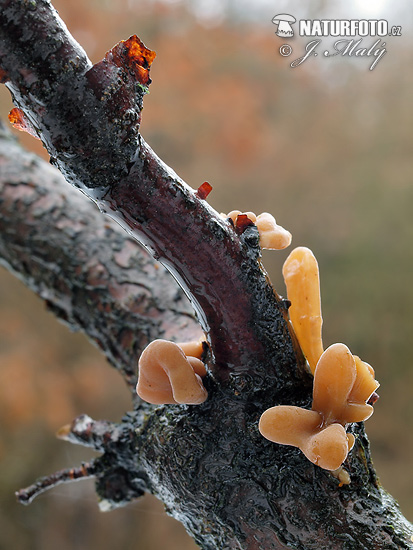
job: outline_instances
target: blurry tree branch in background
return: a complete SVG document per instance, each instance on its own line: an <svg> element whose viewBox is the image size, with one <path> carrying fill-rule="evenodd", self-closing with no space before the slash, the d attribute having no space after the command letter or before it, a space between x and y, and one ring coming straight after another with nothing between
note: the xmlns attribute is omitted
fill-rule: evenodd
<svg viewBox="0 0 413 550"><path fill-rule="evenodd" d="M32 2L1 0L0 76L12 93L18 109L13 120L38 135L67 180L80 189L138 239L173 273L192 301L208 343L208 400L198 407L149 405L135 399L135 409L118 425L81 416L60 432L62 437L100 451L102 455L83 468L64 472L19 494L25 501L53 483L93 474L103 510L125 504L147 491L156 495L204 549L361 548L411 548L412 528L376 480L363 423L350 427L357 441L346 463L352 482L344 487L334 476L308 462L296 449L267 443L256 430L260 413L278 402L309 407L313 382L296 355L288 328L286 311L261 267L257 231L251 226L238 234L156 156L138 133L143 97L150 83L149 68L154 56L135 36L115 46L100 63L93 66L46 0ZM130 238L69 189L60 190L60 177L31 155L24 154L2 130L1 181L1 252L4 262L43 297L60 318L91 336L133 387L138 355L149 341L160 336L182 340L195 337L197 329L171 279L147 259Z"/></svg>
<svg viewBox="0 0 413 550"><path fill-rule="evenodd" d="M178 331L188 339L197 339L200 331L192 317L191 308L173 279L160 265L155 263L146 252L113 221L102 216L94 205L66 183L60 173L43 160L23 150L5 127L0 125L1 191L0 246L2 263L24 280L27 285L46 301L49 308L73 330L82 330L100 347L108 359L122 374L133 391L136 384L136 356L152 340L160 337L169 338Z"/></svg>

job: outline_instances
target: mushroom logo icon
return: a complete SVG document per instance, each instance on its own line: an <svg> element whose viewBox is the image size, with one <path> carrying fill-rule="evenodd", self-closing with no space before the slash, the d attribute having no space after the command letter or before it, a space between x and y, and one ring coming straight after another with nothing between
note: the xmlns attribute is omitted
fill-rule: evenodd
<svg viewBox="0 0 413 550"><path fill-rule="evenodd" d="M291 24L296 23L296 18L288 14L280 14L273 17L272 22L279 26L275 34L278 36L285 38L286 37L293 37L294 33Z"/></svg>

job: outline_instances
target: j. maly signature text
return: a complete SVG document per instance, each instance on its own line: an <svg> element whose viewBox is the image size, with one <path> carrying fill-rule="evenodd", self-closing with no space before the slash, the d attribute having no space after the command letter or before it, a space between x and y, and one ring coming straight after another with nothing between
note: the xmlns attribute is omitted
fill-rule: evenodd
<svg viewBox="0 0 413 550"><path fill-rule="evenodd" d="M353 39L342 39L335 42L331 51L326 50L322 53L326 57L333 57L338 55L352 57L375 57L369 69L373 70L381 59L387 52L385 42L380 43L382 39L378 39L369 47L362 46L363 39L361 38L357 40ZM310 41L306 46L304 55L298 58L290 64L294 68L299 66L312 56L316 57L319 55L317 51L319 45L320 45L323 40L319 39Z"/></svg>

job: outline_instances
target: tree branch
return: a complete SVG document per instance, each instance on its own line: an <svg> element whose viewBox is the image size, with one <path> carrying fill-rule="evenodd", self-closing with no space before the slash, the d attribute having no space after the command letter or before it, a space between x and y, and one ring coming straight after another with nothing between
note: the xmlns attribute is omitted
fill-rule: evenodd
<svg viewBox="0 0 413 550"><path fill-rule="evenodd" d="M52 475L43 477L36 481L36 483L24 489L19 490L16 494L17 500L23 504L28 505L38 496L49 489L61 484L89 478L96 476L96 469L92 463L83 463L80 467L61 470Z"/></svg>
<svg viewBox="0 0 413 550"><path fill-rule="evenodd" d="M179 179L153 152L138 133L143 96L150 81L149 68L154 55L135 37L116 45L101 62L92 67L83 50L70 37L48 1L0 0L0 74L22 112L20 123L33 126L67 180L78 187L141 242L174 274L191 300L210 346L207 378L208 400L200 406L149 406L142 403L115 428L102 427L107 437L89 437L86 432L97 429L93 422L75 423L67 433L67 438L101 450L96 490L107 506L124 503L147 489L162 499L169 513L181 521L203 549L383 549L411 548L412 526L403 518L393 500L380 487L371 462L370 451L362 423L350 426L357 440L345 464L352 483L344 486L333 474L312 464L295 448L271 444L260 436L256 425L265 408L281 403L310 407L312 379L303 366L302 356L295 354L284 308L261 266L257 231L253 226L237 233L229 222L221 219L196 192ZM114 339L97 320L86 328L104 349L110 349L112 360L128 363L127 378L131 383L133 356L143 342L131 346L132 330L113 352ZM78 266L71 273L68 296L81 294L85 303L99 286L107 286L106 294L111 294L111 278L101 284L101 271L94 270L93 260L86 277L77 288ZM102 314L101 298L83 312L92 318ZM117 285L113 302L125 304L121 290ZM88 259L97 253L90 240ZM55 265L40 262L44 268L58 271ZM22 262L15 267L30 276ZM44 197L40 198L40 210L44 209ZM15 195L11 208L20 201ZM118 317L126 315L122 307Z"/></svg>
<svg viewBox="0 0 413 550"><path fill-rule="evenodd" d="M22 3L3 0L0 21L2 28L0 59L4 79L18 106L42 139L52 158L52 162L60 168L67 180L82 190L145 245L157 259L173 272L192 302L201 325L211 345L212 357L210 368L217 379L228 381L230 372L237 377L257 376L254 386L260 392L258 380L271 375L274 388L286 387L298 378L296 360L290 346L282 346L286 329L284 311L257 259L259 248L254 228L248 228L243 236L236 235L229 223L221 219L219 215L156 156L138 133L143 96L150 81L148 74L153 55L136 37L119 44L108 53L103 61L92 67L86 55L67 33L62 23L47 1L38 2L36 9L22 9ZM275 359L263 370L262 366L269 355ZM30 45L25 33L24 28L30 28Z"/></svg>
<svg viewBox="0 0 413 550"><path fill-rule="evenodd" d="M152 340L160 337L171 339L177 334L185 340L198 339L202 333L193 318L192 309L172 278L159 264L155 264L148 254L116 224L101 215L96 207L76 190L68 186L60 173L38 157L23 150L0 123L0 253L2 263L16 274L45 301L50 309L73 330L82 330L99 346L113 365L120 370L135 394L137 359L141 350Z"/></svg>

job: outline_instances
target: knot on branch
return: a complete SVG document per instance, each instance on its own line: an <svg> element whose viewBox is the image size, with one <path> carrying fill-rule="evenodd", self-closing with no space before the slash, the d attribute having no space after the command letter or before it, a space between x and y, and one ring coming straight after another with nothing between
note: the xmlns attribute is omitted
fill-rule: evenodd
<svg viewBox="0 0 413 550"><path fill-rule="evenodd" d="M101 511L110 511L128 504L132 501L143 496L146 490L145 482L133 471L129 471L122 467L117 467L113 468L109 468L96 478L96 491L99 497L99 507ZM97 459L97 462L104 461L104 456L100 459Z"/></svg>

